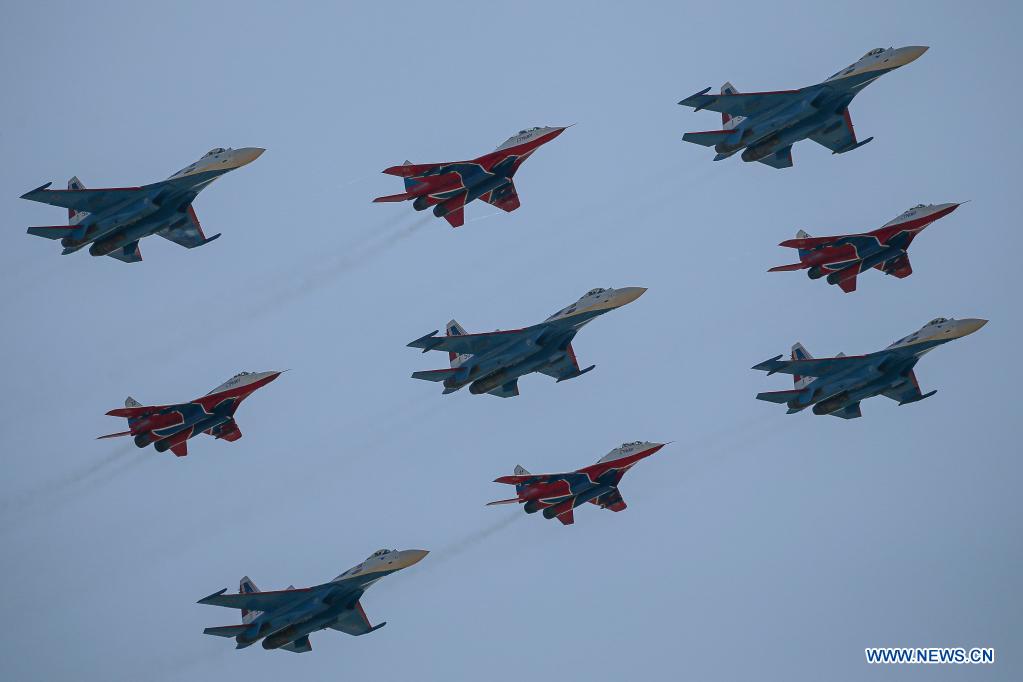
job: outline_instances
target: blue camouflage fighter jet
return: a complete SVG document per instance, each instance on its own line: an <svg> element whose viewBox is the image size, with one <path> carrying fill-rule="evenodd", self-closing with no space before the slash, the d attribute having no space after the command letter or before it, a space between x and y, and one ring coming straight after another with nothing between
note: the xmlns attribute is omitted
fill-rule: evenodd
<svg viewBox="0 0 1023 682"><path fill-rule="evenodd" d="M782 360L780 355L755 365L753 369L772 373L779 372L793 375L795 387L791 390L758 393L756 399L787 405L789 415L812 406L814 414L835 416L850 419L861 417L860 401L880 394L902 405L920 401L933 395L937 392L922 393L913 369L923 355L938 346L973 333L985 325L987 321L982 319L948 319L939 317L929 322L919 330L895 342L883 350L864 355L848 356L841 353L835 357L814 359L799 342L792 347L790 360Z"/></svg>
<svg viewBox="0 0 1023 682"><path fill-rule="evenodd" d="M452 393L467 385L472 394L486 393L505 398L519 396L518 377L537 371L554 378L559 382L577 377L594 369L595 365L580 369L571 343L580 328L598 316L632 302L647 290L641 287L628 287L620 289L593 288L574 303L552 315L543 322L522 329L469 334L453 319L447 324L446 336L440 337L436 330L407 345L424 351L437 350L449 352L450 368L413 372L413 378L444 383L443 395Z"/></svg>
<svg viewBox="0 0 1023 682"><path fill-rule="evenodd" d="M248 577L241 578L238 594L226 594L226 588L202 599L197 603L241 609L242 624L204 628L204 634L236 639L236 649L248 647L261 639L264 650L281 649L297 653L310 652L312 648L309 639L311 633L328 628L356 636L370 633L384 626L385 622L371 625L360 603L361 597L368 588L382 578L419 562L429 553L425 550L396 550L380 549L364 561L326 583L306 588L289 587L285 590L261 592Z"/></svg>
<svg viewBox="0 0 1023 682"><path fill-rule="evenodd" d="M264 152L262 148L223 149L216 148L166 180L138 187L87 189L77 177L70 179L67 190L49 190L50 182L25 194L21 198L68 209L69 225L28 227L28 234L61 241L64 255L72 253L91 243L90 254L94 256L107 255L127 263L138 262L142 259L138 241L154 233L189 249L207 244L221 235L206 238L191 203L203 189L221 175L252 162Z"/></svg>
<svg viewBox="0 0 1023 682"><path fill-rule="evenodd" d="M865 145L873 139L857 140L848 108L854 97L866 86L881 76L919 58L928 48L924 46L907 47L869 50L860 60L836 73L822 83L798 89L768 92L739 93L731 83L725 83L719 95L707 94L710 87L681 101L680 105L719 112L722 116L722 130L684 133L683 140L716 149L715 161L727 158L741 150L743 162L757 161L779 169L793 166L791 148L794 143L809 138L839 155Z"/></svg>

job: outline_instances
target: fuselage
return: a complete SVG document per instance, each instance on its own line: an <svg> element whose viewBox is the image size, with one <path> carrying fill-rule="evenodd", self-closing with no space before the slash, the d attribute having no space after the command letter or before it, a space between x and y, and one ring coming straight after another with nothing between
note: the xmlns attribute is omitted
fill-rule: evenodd
<svg viewBox="0 0 1023 682"><path fill-rule="evenodd" d="M412 175L406 176L406 194L390 197L382 197L377 200L414 200L413 208L420 211L434 205L434 214L441 217L467 203L508 186L520 165L540 147L563 133L566 127L535 127L528 130L523 130L507 140L492 152L472 160L431 165ZM386 169L385 173L404 174L402 166Z"/></svg>
<svg viewBox="0 0 1023 682"><path fill-rule="evenodd" d="M263 639L263 649L276 649L316 631L331 627L348 611L359 608L358 601L366 590L380 579L417 563L429 553L425 550L379 550L364 561L341 574L329 582L309 588L285 608L260 613L248 623L249 627L236 637L237 648L243 648Z"/></svg>
<svg viewBox="0 0 1023 682"><path fill-rule="evenodd" d="M218 147L164 181L141 187L124 189L125 201L95 213L77 213L71 221L80 228L78 235L61 239L64 254L72 253L91 243L90 254L96 256L107 255L139 239L165 229L171 229L188 223L194 216L188 215L192 202L201 191L217 178L230 171L252 162L265 151L259 148L225 149Z"/></svg>
<svg viewBox="0 0 1023 682"><path fill-rule="evenodd" d="M884 265L905 256L913 239L931 224L955 210L961 204L955 203L917 205L873 232L839 236L816 248L800 250L801 267L809 269L808 276L812 279L827 277L830 284L837 284L845 277L850 277L874 267L884 269Z"/></svg>
<svg viewBox="0 0 1023 682"><path fill-rule="evenodd" d="M900 339L882 350L863 357L871 362L850 363L848 370L839 370L813 380L789 404L790 411L797 411L813 405L815 414L830 414L841 410L862 400L905 386L914 380L910 374L922 356L939 346L975 332L986 324L986 320L970 318L960 320L941 318L936 318L917 331Z"/></svg>
<svg viewBox="0 0 1023 682"><path fill-rule="evenodd" d="M156 451L163 452L197 435L208 431L218 438L234 439L238 433L222 430L225 426L232 422L234 414L241 402L255 391L273 381L280 375L279 371L239 373L204 396L186 403L170 405L147 413L141 416L131 416L133 408L113 410L107 413L116 416L128 416L129 435L133 436L136 446L141 448L153 444Z"/></svg>
<svg viewBox="0 0 1023 682"><path fill-rule="evenodd" d="M444 381L445 392L451 392L468 385L473 394L487 393L520 377L564 360L571 352L569 345L582 327L597 317L632 302L646 291L643 287L628 287L620 289L593 289L570 306L560 310L541 323L509 333L508 343L481 354L469 356L461 365L463 372Z"/></svg>
<svg viewBox="0 0 1023 682"><path fill-rule="evenodd" d="M804 96L788 98L775 107L738 120L729 139L716 145L715 149L721 159L743 149L742 158L746 162L759 161L799 141L816 134L825 134L851 123L846 110L857 94L877 78L918 58L928 49L919 45L899 48L873 49L858 61L833 75L821 83L794 92Z"/></svg>
<svg viewBox="0 0 1023 682"><path fill-rule="evenodd" d="M553 475L536 475L537 482L524 482L516 485L516 494L526 513L532 513L544 509L561 510L565 508L574 508L612 492L620 482L625 473L641 460L652 455L664 447L664 443L657 443L637 441L619 446L600 459L597 463L576 471Z"/></svg>

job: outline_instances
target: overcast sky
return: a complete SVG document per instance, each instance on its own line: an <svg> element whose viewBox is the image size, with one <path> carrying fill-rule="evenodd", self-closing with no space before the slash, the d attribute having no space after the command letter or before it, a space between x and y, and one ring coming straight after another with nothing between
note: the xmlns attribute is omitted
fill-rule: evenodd
<svg viewBox="0 0 1023 682"><path fill-rule="evenodd" d="M4 390L0 396L0 583L0 677L13 680L552 679L1010 680L1023 678L1020 401L1019 203L1020 15L1018 3L482 3L36 3L10 5L0 26L0 181ZM719 115L676 106L678 99L730 79L740 90L774 90L815 84L877 46L930 45L927 55L867 87L850 108L858 135L875 142L843 157L807 141L793 148L794 168L778 171L681 142L683 131L717 129ZM190 252L155 236L142 241L143 263L128 265L28 236L25 227L66 221L63 210L17 199L30 188L77 174L88 187L136 185L161 180L214 147L265 146L263 157L213 184L193 205L213 243ZM440 393L439 385L409 379L410 372L447 366L444 353L422 354L404 345L455 317L471 332L533 324L595 287L646 286L645 297L586 326L574 344L581 363L598 369L570 382L524 377L517 399ZM324 582L381 547L431 549L423 563L380 582L361 600L371 621L390 625L364 638L317 632L310 655L263 651L201 634L205 626L238 623L238 612L194 603L248 573L263 590ZM846 422L754 400L756 392L789 388L790 378L748 369L800 340L817 356L875 351L938 316L990 318L983 331L926 355L916 371L928 401L903 407L881 397L863 403L864 418ZM395 163L458 160L486 153L524 126L579 124L532 156L515 179L523 206L509 215L477 201L462 229L372 197L401 191L401 182L378 171ZM765 273L794 254L775 245L801 228L818 235L875 229L914 204L973 200L927 230L912 246L913 277L901 280L867 272L851 296L799 273ZM187 459L93 437L125 427L104 413L131 395L144 404L188 401L242 370L293 369L239 409L240 442L193 439ZM675 441L623 479L624 514L581 508L572 527L484 503L510 493L491 480L520 464L536 472L585 467L625 440ZM864 646L996 646L994 667L871 667L864 662Z"/></svg>

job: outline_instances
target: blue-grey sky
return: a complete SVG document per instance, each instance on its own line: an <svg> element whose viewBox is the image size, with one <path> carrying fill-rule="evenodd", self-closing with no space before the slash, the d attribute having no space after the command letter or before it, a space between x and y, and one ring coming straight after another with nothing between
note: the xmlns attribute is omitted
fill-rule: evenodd
<svg viewBox="0 0 1023 682"><path fill-rule="evenodd" d="M9 6L0 30L0 179L3 390L0 394L0 584L0 678L21 680L560 679L1008 680L1023 677L1018 341L1023 331L1019 306L1020 10L1016 3L311 3L37 3ZM730 79L740 90L788 89L818 82L873 47L931 45L922 59L871 84L851 108L858 134L875 142L840 158L808 141L795 146L792 170L711 159L712 152L680 141L683 131L715 129L718 115L675 105L684 96ZM28 225L60 224L63 211L16 198L32 187L78 174L89 187L135 185L162 179L217 146L268 148L260 160L217 181L194 204L204 227L223 238L192 252L155 237L142 241L143 263L131 266L82 252L63 258L56 244L24 234ZM587 326L574 343L581 362L598 368L575 382L526 377L515 400L441 392L408 374L445 365L443 353L420 354L404 345L456 316L471 332L533 324L596 286L647 286L644 298ZM748 368L801 340L817 356L877 350L936 316L990 318L982 332L929 354L916 370L932 400L902 408L882 398L866 401L860 421L793 415L752 396L789 385ZM364 638L319 632L309 655L234 649L231 641L201 635L203 626L237 623L238 613L194 601L249 574L263 590L325 581L380 547L432 549L425 561L376 585L362 600L370 619L389 626ZM533 156L516 178L523 208L509 215L477 202L462 229L371 198L401 190L387 165L476 157L524 126L578 124ZM913 246L914 275L902 282L870 272L851 296L797 273L766 274L793 254L775 245L802 227L814 235L874 229L914 204L973 200L929 229ZM124 427L105 413L130 394L144 403L189 400L241 370L293 369L240 408L241 441L193 440L186 460L92 437ZM624 440L675 441L625 477L626 513L581 509L572 528L484 503L509 491L490 481L519 463L532 470L566 470L590 463ZM869 668L862 648L874 646L995 646L999 661L992 667Z"/></svg>

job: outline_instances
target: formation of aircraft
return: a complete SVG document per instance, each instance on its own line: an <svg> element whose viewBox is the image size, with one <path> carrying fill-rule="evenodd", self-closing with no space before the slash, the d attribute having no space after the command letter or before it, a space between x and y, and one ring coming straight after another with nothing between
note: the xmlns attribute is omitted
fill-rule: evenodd
<svg viewBox="0 0 1023 682"><path fill-rule="evenodd" d="M237 440L243 436L233 416L241 402L255 391L275 380L283 372L279 371L262 372L241 372L203 396L185 403L149 406L144 406L130 396L125 400L125 407L108 411L106 415L127 418L130 430L101 436L101 439L125 436L133 436L136 447L143 448L151 444L159 453L169 450L179 457L188 455L187 440L202 433L228 441Z"/></svg>
<svg viewBox="0 0 1023 682"><path fill-rule="evenodd" d="M913 239L929 225L952 212L962 204L956 203L933 205L919 204L872 232L825 237L812 237L803 230L798 231L796 238L781 242L780 246L798 249L800 263L771 267L770 272L807 269L810 280L826 277L829 284L837 284L846 294L855 291L859 274L873 268L898 278L908 277L912 271L907 251Z"/></svg>
<svg viewBox="0 0 1023 682"><path fill-rule="evenodd" d="M948 319L939 317L880 351L864 355L848 356L841 354L831 358L813 358L799 342L793 346L790 360L781 360L781 355L755 365L752 369L775 373L793 374L794 386L792 390L759 393L756 399L787 405L789 415L812 406L814 414L835 416L850 419L861 417L860 402L867 398L882 395L896 401L900 406L928 398L937 392L922 393L913 368L923 355L938 346L974 333L988 322L982 319Z"/></svg>
<svg viewBox="0 0 1023 682"><path fill-rule="evenodd" d="M681 101L680 105L721 112L722 130L685 133L684 141L715 148L717 161L742 151L741 158L780 168L792 167L792 144L808 138L841 155L873 140L857 140L848 108L854 97L875 79L920 57L927 47L874 49L824 82L797 90L740 93L728 82L717 96L705 90ZM74 176L65 190L50 190L49 183L24 194L22 198L68 209L68 225L28 227L28 234L61 241L65 255L91 245L89 253L129 262L142 261L138 240L155 233L187 248L205 245L221 235L205 236L191 203L216 178L257 159L263 148L215 149L164 181L138 187L88 189ZM616 289L595 288L538 324L520 329L471 334L452 319L442 337L435 331L407 344L411 347L449 353L449 368L413 372L412 378L442 383L444 395L468 386L470 393L510 397L519 395L518 378L537 371L561 382L588 373L595 365L580 368L572 343L579 330L594 318L632 302L647 290L639 286ZM427 550L381 550L325 584L262 593L248 577L242 578L237 595L222 590L198 602L241 610L241 624L205 628L204 633L234 639L239 650L262 640L263 649L311 652L310 634L327 628L362 636L387 624L371 625L359 600L377 580L422 561ZM851 419L861 417L860 401L880 394L905 405L932 396L921 391L914 369L920 358L935 347L978 331L987 320L938 318L882 350L865 355L815 359L797 342L788 361L776 356L752 369L793 375L793 390L758 393L757 399L787 405L789 414L805 410ZM411 202L416 212L431 208L454 228L464 224L464 205L478 198L510 213L521 205L513 180L521 164L543 145L560 135L567 127L534 127L512 136L492 152L468 161L392 166L382 172L403 178L405 192L376 198L375 202ZM798 250L799 263L775 267L769 271L807 270L811 279L825 278L848 293L855 290L858 275L872 267L901 279L912 273L907 251L916 234L959 207L958 203L916 206L873 232L813 238L803 231L780 245ZM204 396L185 403L145 406L129 396L122 407L106 414L127 419L129 430L100 437L132 436L136 446L187 456L187 440L201 433L233 442L242 435L233 415L244 399L281 375L280 371L239 373ZM532 474L520 466L494 482L515 486L516 497L488 504L520 504L527 515L538 511L567 525L574 523L574 509L587 502L617 512L627 508L618 486L626 472L666 444L637 440L619 446L593 464L571 472Z"/></svg>
<svg viewBox="0 0 1023 682"><path fill-rule="evenodd" d="M423 353L433 350L449 352L450 368L413 372L412 378L443 383L443 394L452 393L467 385L472 394L486 393L505 398L519 395L518 380L521 376L535 372L546 374L559 382L578 377L594 369L594 364L581 370L571 343L579 329L596 317L634 301L647 290L641 287L628 287L620 289L593 288L577 301L547 318L544 322L521 329L472 334L467 334L462 326L453 319L448 323L445 337L437 336L438 329L411 342L407 346L422 349Z"/></svg>
<svg viewBox="0 0 1023 682"><path fill-rule="evenodd" d="M124 262L142 261L138 241L146 236L157 234L189 249L204 245L220 237L219 233L207 239L191 204L198 194L214 180L224 174L252 162L265 151L260 148L225 149L215 148L193 163L162 181L138 187L87 189L77 177L72 177L66 190L49 190L50 182L26 193L21 198L68 209L68 225L29 227L28 234L56 240L60 238L64 256L91 244L89 253L94 256L106 255Z"/></svg>
<svg viewBox="0 0 1023 682"><path fill-rule="evenodd" d="M516 497L488 503L488 506L507 504L522 504L525 512L531 514L541 510L546 519L557 518L563 525L574 524L574 509L588 501L600 508L618 512L624 510L627 506L618 488L621 479L636 463L660 450L666 444L640 441L626 443L612 450L594 464L571 472L544 474L532 474L519 465L515 467L513 475L498 477L494 482L515 485Z"/></svg>
<svg viewBox="0 0 1023 682"><path fill-rule="evenodd" d="M680 101L680 105L719 112L723 115L721 130L685 133L684 141L714 148L717 153L714 160L722 160L742 150L741 160L748 162L757 161L778 169L792 166L791 148L794 143L809 138L839 155L869 143L873 137L858 142L848 108L849 104L862 89L881 76L918 58L929 48L921 46L869 50L861 59L836 73L821 83L795 90L741 93L730 83L725 84L718 95L707 94L710 87Z"/></svg>
<svg viewBox="0 0 1023 682"><path fill-rule="evenodd" d="M421 211L433 205L433 215L445 218L453 228L464 225L464 206L477 198L510 213L519 207L520 203L513 181L513 176L524 161L540 147L560 135L569 126L559 127L536 127L521 131L507 140L494 151L472 160L427 164L413 164L407 160L403 165L386 168L383 173L404 178L405 192L376 198L373 202L399 202L412 200L414 210Z"/></svg>
<svg viewBox="0 0 1023 682"><path fill-rule="evenodd" d="M260 592L248 577L241 578L238 594L226 594L227 588L199 600L199 604L214 605L241 610L242 624L204 628L204 634L235 639L238 650L247 647L262 639L262 647L267 650L280 649L300 653L312 651L309 634L328 628L356 636L370 633L384 626L387 622L371 625L360 602L365 591L380 579L418 563L429 553L425 550L396 550L380 549L360 563L328 582L308 588L289 587L285 590Z"/></svg>

